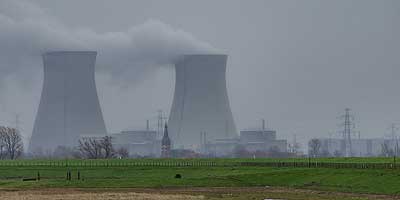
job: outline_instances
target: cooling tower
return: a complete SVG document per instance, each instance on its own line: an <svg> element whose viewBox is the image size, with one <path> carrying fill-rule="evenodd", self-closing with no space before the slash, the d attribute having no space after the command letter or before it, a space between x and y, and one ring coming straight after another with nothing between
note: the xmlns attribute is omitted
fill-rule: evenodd
<svg viewBox="0 0 400 200"><path fill-rule="evenodd" d="M39 106L34 126L29 148L31 152L40 149L44 151L53 150L58 146L76 147L80 136L102 136L106 135L106 130L101 110L98 99L95 82L95 64L97 52L91 51L63 51L61 52L50 52L43 54L44 72L44 79L42 92Z"/></svg>
<svg viewBox="0 0 400 200"><path fill-rule="evenodd" d="M228 139L237 137L237 133L230 107L227 93L225 73L226 69L227 55L184 55L175 65L176 77L174 97L169 119L169 132L175 148L197 148L201 144L201 140L212 141L219 139ZM205 132L205 138L201 138L202 136Z"/></svg>

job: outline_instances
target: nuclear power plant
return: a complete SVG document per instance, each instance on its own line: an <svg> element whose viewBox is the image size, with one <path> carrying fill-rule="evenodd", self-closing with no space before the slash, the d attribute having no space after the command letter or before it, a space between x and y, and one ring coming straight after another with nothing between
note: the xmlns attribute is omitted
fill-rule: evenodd
<svg viewBox="0 0 400 200"><path fill-rule="evenodd" d="M239 137L233 118L227 93L226 74L227 55L203 54L205 55L182 55L175 64L175 90L170 115L168 120L170 137L173 149L185 149L219 157L220 156L230 156L237 146L242 146L251 151L267 151L272 148L285 152L286 141L276 139L276 132L263 129L260 131L242 132ZM95 65L97 53L93 51L58 51L43 54L44 72L44 79L42 93L40 102L29 147L29 152L42 151L52 151L59 146L74 147L78 146L80 138L99 138L107 134L97 94L95 79ZM157 137L157 132L150 129L148 120L146 130L132 130L111 134L113 144L117 148L125 148L131 155L156 157L161 155L161 138Z"/></svg>
<svg viewBox="0 0 400 200"><path fill-rule="evenodd" d="M95 65L97 52L93 51L59 51L55 52L50 52L43 54L44 74L44 79L42 93L30 143L29 148L31 152L38 149L45 150L52 150L59 146L66 146L73 147L77 146L79 138L83 136L96 137L106 135L106 130L98 98L95 81Z"/></svg>
<svg viewBox="0 0 400 200"><path fill-rule="evenodd" d="M174 148L179 148L196 149L201 145L202 140L213 141L221 139L226 139L237 138L238 134L235 125L230 107L227 91L225 74L226 72L227 55L183 55L175 65L176 74L175 89L173 101L169 119L169 132Z"/></svg>

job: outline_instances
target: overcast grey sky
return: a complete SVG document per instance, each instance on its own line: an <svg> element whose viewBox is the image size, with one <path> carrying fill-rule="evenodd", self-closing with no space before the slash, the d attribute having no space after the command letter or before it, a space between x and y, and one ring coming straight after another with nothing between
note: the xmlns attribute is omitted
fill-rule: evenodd
<svg viewBox="0 0 400 200"><path fill-rule="evenodd" d="M259 119L266 118L268 126L278 131L278 137L291 139L294 132L302 142L311 137L327 136L328 132L338 131L338 116L343 112L345 107L351 107L355 115L358 129L363 137L382 137L391 123L400 123L400 93L398 89L400 82L400 26L400 1L380 0L347 0L335 1L305 0L301 1L223 0L216 1L212 0L193 1L179 0L160 1L148 0L139 1L125 0L70 0L66 1L37 0L31 1L39 6L50 16L72 29L91 29L97 33L121 31L142 24L150 19L158 20L176 29L180 29L191 34L196 38L228 54L227 82L231 106L238 129L258 126ZM140 81L129 82L123 86L112 84L101 75L97 76L97 85L108 132L116 132L129 127L137 128L144 127L146 119L155 120L157 109L169 110L173 95L174 75L172 68L159 68L155 73ZM16 112L21 114L21 125L26 136L30 136L41 90L41 75L37 76L29 86L20 86L18 75L11 75L5 78L11 86L2 88L0 116L0 123L13 124ZM40 74L43 69L36 69Z"/></svg>

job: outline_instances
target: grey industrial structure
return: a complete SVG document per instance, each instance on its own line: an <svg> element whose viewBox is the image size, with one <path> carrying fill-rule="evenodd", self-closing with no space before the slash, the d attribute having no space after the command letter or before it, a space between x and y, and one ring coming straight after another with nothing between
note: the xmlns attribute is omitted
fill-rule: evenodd
<svg viewBox="0 0 400 200"><path fill-rule="evenodd" d="M278 140L276 137L276 131L272 130L255 129L253 130L245 130L240 132L240 137L232 139L227 139L207 140L207 136L203 134L203 138L198 141L202 143L198 149L190 149L196 152L217 157L232 157L236 147L242 147L251 152L258 152L256 151L265 152L274 151L283 152L287 152L287 140ZM161 138L156 137L156 131L148 130L134 130L130 131L123 131L119 133L115 133L110 135L112 137L113 145L117 148L123 147L127 149L131 156L152 157L157 157L161 156L162 145L161 144Z"/></svg>
<svg viewBox="0 0 400 200"><path fill-rule="evenodd" d="M197 149L201 146L200 138L202 133L207 133L209 141L216 141L222 139L233 139L238 137L238 135L231 111L227 92L225 75L226 69L227 55L183 55L175 65L176 76L174 96L168 124L170 135L174 148Z"/></svg>
<svg viewBox="0 0 400 200"><path fill-rule="evenodd" d="M209 154L215 155L217 157L231 156L234 152L235 148L239 147L243 147L246 151L251 152L269 152L274 151L283 152L287 152L287 140L278 140L276 137L276 131L272 130L262 129L255 129L253 130L244 130L240 132L240 137L233 139L222 139L204 143L202 152Z"/></svg>
<svg viewBox="0 0 400 200"><path fill-rule="evenodd" d="M101 110L98 99L95 81L95 64L97 52L91 51L59 51L57 52L50 52L43 54L44 72L44 78L41 98L30 142L29 149L32 152L37 150L46 151L53 150L58 146L64 146L75 147L78 143L80 136L90 136L97 137L106 135L106 130Z"/></svg>
<svg viewBox="0 0 400 200"><path fill-rule="evenodd" d="M246 130L240 132L240 144L244 146L245 147L247 151L253 152L258 151L265 151L263 152L274 150L281 152L286 152L287 150L287 141L285 140L278 140L276 136L276 131L272 130Z"/></svg>
<svg viewBox="0 0 400 200"><path fill-rule="evenodd" d="M119 133L111 134L113 145L117 148L123 148L127 149L130 155L133 156L160 157L161 141L157 137L157 132L152 130L146 130L139 130L123 131Z"/></svg>

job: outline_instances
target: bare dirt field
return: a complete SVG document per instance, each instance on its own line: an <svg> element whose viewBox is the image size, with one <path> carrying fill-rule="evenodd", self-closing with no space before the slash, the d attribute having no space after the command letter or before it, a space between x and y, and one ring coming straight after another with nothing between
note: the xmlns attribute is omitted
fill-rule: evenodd
<svg viewBox="0 0 400 200"><path fill-rule="evenodd" d="M89 191L73 189L42 189L38 190L28 190L24 191L20 190L16 191L0 191L0 199L15 200L29 199L30 200L52 200L56 199L71 200L104 200L119 199L126 200L130 199L139 200L193 200L204 199L204 196L198 195L196 196L180 194L168 194L146 193L135 192L125 191L101 191L101 189L95 191L89 190Z"/></svg>
<svg viewBox="0 0 400 200"><path fill-rule="evenodd" d="M146 188L96 189L76 189L72 188L48 189L31 189L27 190L17 189L0 189L0 199L15 200L25 199L34 200L51 200L55 199L62 200L74 200L78 199L89 200L121 199L126 200L130 199L137 200L194 200L209 199L213 200L220 199L246 200L251 199L259 200L270 199L285 199L289 200L294 199L299 200L303 199L312 200L339 199L343 200L350 199L364 200L375 199L381 199L385 200L394 199L400 199L398 196L375 195L369 194L357 194L330 192L308 190L281 188L260 188L161 188L157 189L153 188Z"/></svg>

